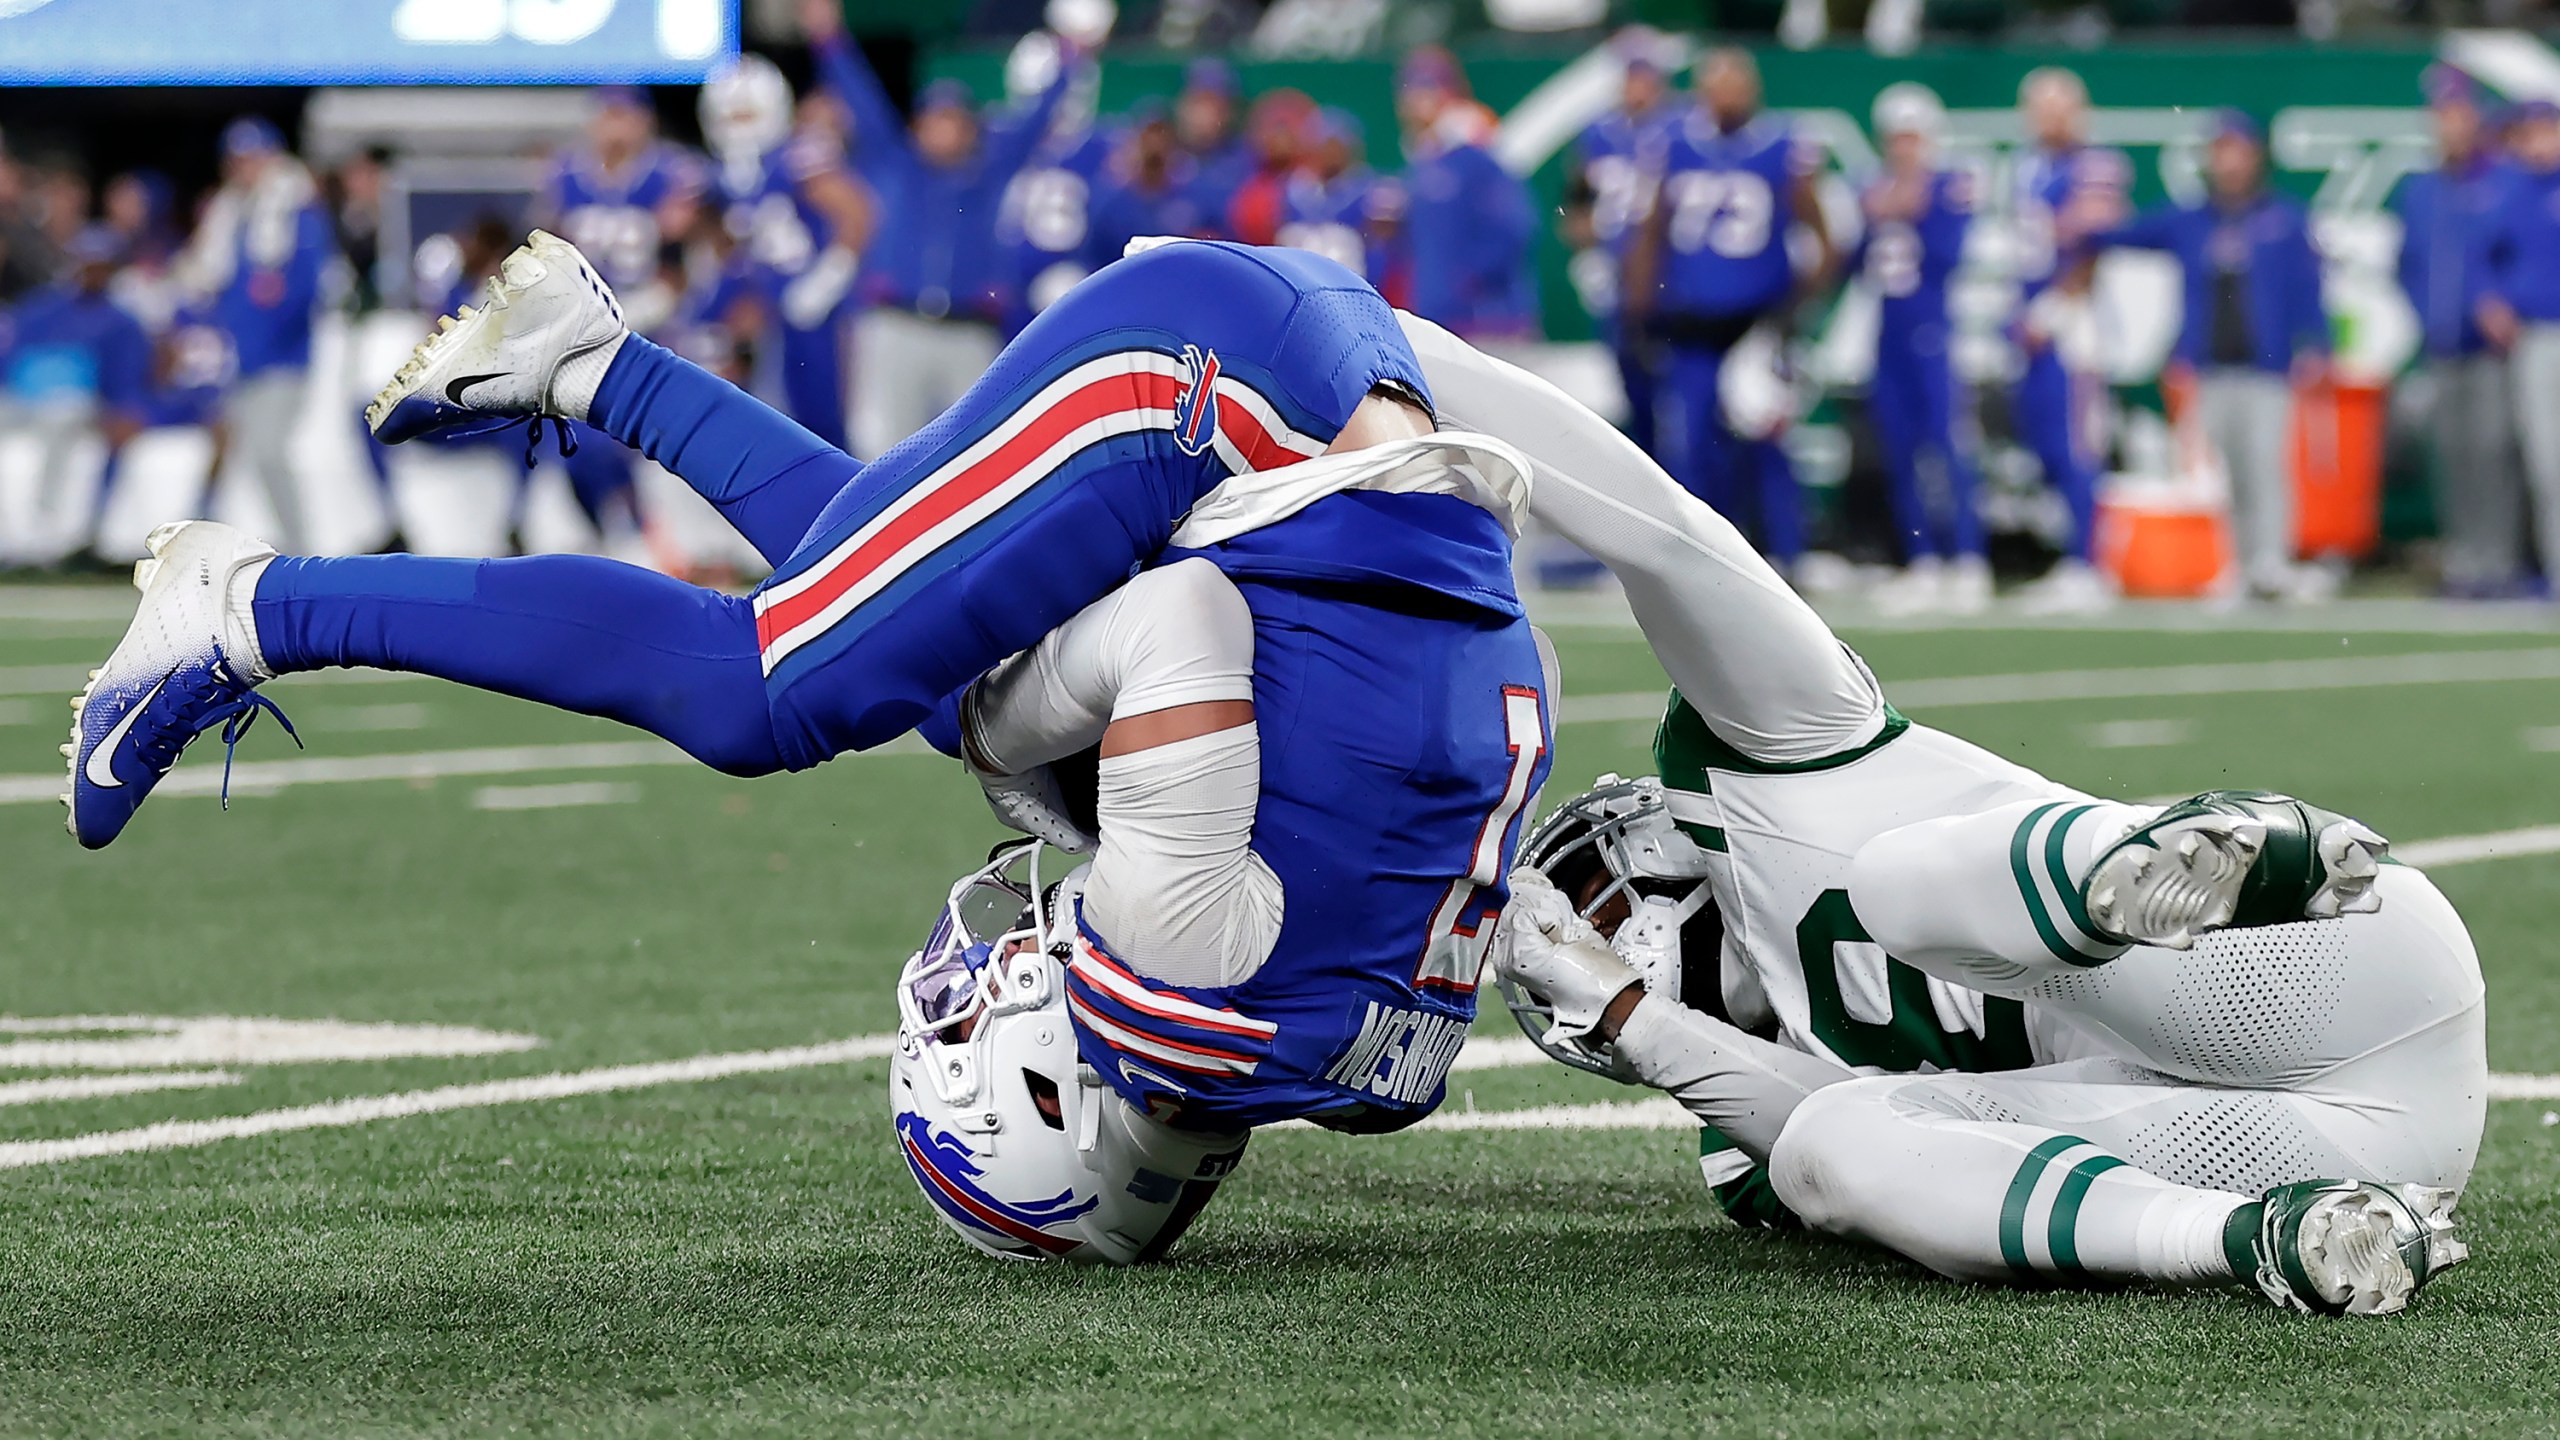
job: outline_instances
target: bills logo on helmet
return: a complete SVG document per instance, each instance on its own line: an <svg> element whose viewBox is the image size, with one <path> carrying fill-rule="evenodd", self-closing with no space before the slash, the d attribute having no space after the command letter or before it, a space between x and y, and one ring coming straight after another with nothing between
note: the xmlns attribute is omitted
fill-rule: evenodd
<svg viewBox="0 0 2560 1440"><path fill-rule="evenodd" d="M1082 1196L1071 1188L1045 1200L1022 1204L1005 1201L985 1191L976 1181L983 1172L971 1151L957 1139L938 1130L918 1114L904 1113L896 1117L902 1148L925 1194L935 1205L966 1226L987 1233L1008 1248L1024 1254L1063 1255L1080 1247L1082 1240L1050 1233L1047 1228L1080 1218L1097 1207L1098 1196Z"/></svg>
<svg viewBox="0 0 2560 1440"><path fill-rule="evenodd" d="M1214 351L1204 352L1199 346L1185 345L1181 358L1185 373L1185 387L1176 402L1174 436L1178 448L1185 454L1199 456L1209 451L1218 436L1218 408L1215 391L1221 365Z"/></svg>

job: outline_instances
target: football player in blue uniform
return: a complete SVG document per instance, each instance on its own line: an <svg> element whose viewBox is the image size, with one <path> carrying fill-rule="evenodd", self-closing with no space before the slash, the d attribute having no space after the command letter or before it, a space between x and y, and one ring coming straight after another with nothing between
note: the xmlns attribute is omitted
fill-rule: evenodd
<svg viewBox="0 0 2560 1440"><path fill-rule="evenodd" d="M1961 259L1974 208L1972 180L1961 172L1934 168L1932 151L1945 116L1936 94L1912 82L1887 86L1874 103L1875 130L1885 147L1888 170L1861 197L1867 225L1851 264L1880 297L1880 321L1868 398L1870 415L1885 452L1893 512L1908 568L1886 599L1897 608L1979 612L1991 601L1991 578L1975 497L1978 481L1968 436L1959 433L1947 286Z"/></svg>
<svg viewBox="0 0 2560 1440"><path fill-rule="evenodd" d="M1385 182L1365 162L1365 129L1354 115L1332 106L1318 111L1308 129L1309 151L1306 165L1287 178L1281 188L1276 243L1327 257L1376 285L1384 281L1387 264L1383 226L1396 207Z"/></svg>
<svg viewBox="0 0 2560 1440"><path fill-rule="evenodd" d="M1009 253L1007 334L1014 333L1096 268L1090 261L1094 211L1120 140L1119 127L1095 117L1095 96L1099 78L1094 66L1076 65L1059 100L1048 109L1049 121L1029 162L1006 186L997 221L999 239ZM1007 64L1007 90L1017 103L1035 108L1069 59L1056 35L1036 31L1018 42ZM1117 259L1120 251L1113 248L1105 259Z"/></svg>
<svg viewBox="0 0 2560 1440"><path fill-rule="evenodd" d="M1256 171L1256 158L1238 130L1240 91L1234 68L1221 58L1207 57L1193 61L1186 69L1184 88L1175 101L1174 124L1187 163L1186 191L1210 227L1202 238L1235 238L1226 232L1227 219L1237 192Z"/></svg>
<svg viewBox="0 0 2560 1440"><path fill-rule="evenodd" d="M677 289L663 280L666 248L692 227L705 178L700 158L657 138L656 116L645 93L631 86L605 86L594 92L587 142L558 156L534 206L536 224L560 233L579 248L624 301L634 330L657 335L674 307ZM580 507L607 538L639 528L633 452L583 425L560 460Z"/></svg>
<svg viewBox="0 0 2560 1440"><path fill-rule="evenodd" d="M1669 135L1654 206L1631 256L1625 307L1670 354L1666 380L1679 433L1667 443L1683 485L1741 526L1784 569L1804 548L1801 501L1791 464L1776 437L1784 422L1757 415L1738 432L1730 399L1745 376L1726 377L1727 360L1759 326L1781 329L1802 288L1788 249L1789 231L1803 224L1820 252L1809 283L1818 284L1833 266L1832 246L1814 190L1815 160L1785 121L1762 114L1760 76L1748 51L1724 47L1699 62L1699 104Z"/></svg>
<svg viewBox="0 0 2560 1440"><path fill-rule="evenodd" d="M1620 302L1627 255L1651 207L1654 183L1680 109L1669 98L1667 77L1651 53L1632 49L1627 56L1619 106L1592 123L1578 140L1570 167L1565 218L1566 241L1576 252L1570 268L1577 293L1616 360L1628 406L1627 434L1649 453L1656 451L1656 376L1645 346L1621 323Z"/></svg>
<svg viewBox="0 0 2560 1440"><path fill-rule="evenodd" d="M841 446L847 437L847 359L853 282L875 225L871 199L845 164L841 137L816 124L796 124L791 89L777 68L761 57L747 54L706 81L700 99L703 129L714 155L714 192L724 226L739 243L737 257L770 310L779 317L782 391L793 419L829 443Z"/></svg>
<svg viewBox="0 0 2560 1440"><path fill-rule="evenodd" d="M2096 261L2090 237L2124 222L2131 163L2121 151L2086 144L2087 91L2077 74L2049 66L2031 73L2020 85L2020 106L2037 143L2018 168L2013 215L2019 239L2021 300L2013 332L2025 361L2014 399L2019 439L2034 455L2070 514L2071 536L2064 558L2028 594L2030 608L2066 611L2102 607L2112 594L2091 560L2105 379L2074 334L2084 331Z"/></svg>
<svg viewBox="0 0 2560 1440"><path fill-rule="evenodd" d="M282 559L234 529L200 521L155 531L136 624L84 696L70 754L73 833L90 847L111 842L190 739L215 725L236 742L271 675L349 663L410 670L641 725L734 775L796 769L915 730L970 761L1004 814L1042 795L1044 761L1099 743L1100 874L1142 832L1109 822L1196 769L1258 760L1254 856L1270 877L1239 892L1287 901L1275 925L1185 930L1181 906L1152 899L1132 912L1195 944L1146 955L1094 923L1095 905L1034 888L1038 946L992 948L967 905L953 979L985 997L968 1015L926 1015L901 1066L901 1141L946 1215L994 1250L1130 1261L1170 1243L1256 1124L1303 1116L1345 1130L1389 1130L1429 1112L1464 1036L1509 857L1551 751L1550 681L1510 580L1510 545L1530 462L1490 437L1435 433L1423 370L1391 310L1339 265L1297 252L1178 241L1114 264L1035 321L959 408L867 467L623 326L606 289L566 243L538 232L471 311L405 365L371 413L385 439L522 417L588 420L684 475L777 564L774 579L742 600L592 557ZM1045 1134L1111 1151L1108 1196L1033 1196L990 1189ZM1249 617L1250 690L1236 689L1233 631L1193 659L1128 639L1122 615L1169 646L1185 636L1139 622ZM1001 1038L1008 1058L963 1097L954 1069ZM1045 1065L1011 1065L1048 1040Z"/></svg>

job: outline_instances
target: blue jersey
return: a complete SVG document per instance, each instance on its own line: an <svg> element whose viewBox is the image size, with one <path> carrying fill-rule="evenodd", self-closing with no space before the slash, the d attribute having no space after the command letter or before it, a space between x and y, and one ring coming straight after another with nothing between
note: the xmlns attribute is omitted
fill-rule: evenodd
<svg viewBox="0 0 2560 1440"><path fill-rule="evenodd" d="M1526 186L1482 146L1468 141L1417 153L1403 178L1405 209L1401 246L1408 267L1406 308L1463 336L1519 336L1535 330L1537 315L1530 252L1538 222L1538 209Z"/></svg>
<svg viewBox="0 0 2560 1440"><path fill-rule="evenodd" d="M2020 282L2027 297L2032 297L2050 285L2064 267L2088 254L2090 236L2120 223L2132 179L2131 162L2121 150L2077 145L2063 150L2035 149L2024 155L2017 169L2012 222L2016 231Z"/></svg>
<svg viewBox="0 0 2560 1440"><path fill-rule="evenodd" d="M1103 128L1087 126L1065 134L1053 134L1028 166L1012 178L1003 195L998 233L1010 256L1014 310L1009 328L1017 328L1090 272L1091 234L1095 204L1106 183L1115 138Z"/></svg>
<svg viewBox="0 0 2560 1440"><path fill-rule="evenodd" d="M1624 256L1652 206L1654 177L1660 172L1677 118L1668 105L1640 115L1614 110L1589 125L1577 143L1574 162L1583 187L1589 191L1592 230L1599 245L1613 255Z"/></svg>
<svg viewBox="0 0 2560 1440"><path fill-rule="evenodd" d="M1729 133L1719 131L1710 115L1694 108L1668 137L1657 203L1665 208L1665 250L1660 263L1658 310L1666 316L1736 317L1770 312L1788 300L1796 280L1785 240L1796 217L1793 196L1796 181L1811 170L1811 159L1783 120L1764 115Z"/></svg>
<svg viewBox="0 0 2560 1440"><path fill-rule="evenodd" d="M27 296L14 311L8 344L0 348L0 372L8 392L23 405L85 401L111 412L138 418L144 411L152 360L152 344L139 322L103 293L88 294L68 285L56 285Z"/></svg>
<svg viewBox="0 0 2560 1440"><path fill-rule="evenodd" d="M1131 1103L1175 1124L1220 1131L1297 1118L1360 1132L1400 1129L1435 1109L1472 1021L1478 975L1508 893L1506 873L1552 752L1552 715L1535 643L1510 586L1508 544L1493 516L1456 497L1351 493L1333 495L1281 523L1200 552L1234 577L1256 619L1254 703L1264 751L1253 848L1283 884L1286 914L1272 954L1251 978L1230 987L1177 987L1154 982L1086 929L1067 984L1082 1057Z"/></svg>
<svg viewBox="0 0 2560 1440"><path fill-rule="evenodd" d="M1255 173L1258 165L1250 148L1239 138L1213 150L1189 156L1190 168L1183 187L1204 218L1203 238L1233 238L1229 218L1237 193Z"/></svg>
<svg viewBox="0 0 2560 1440"><path fill-rule="evenodd" d="M1147 236L1177 236L1212 239L1223 227L1222 220L1202 207L1198 191L1190 184L1187 164L1179 164L1164 186L1148 187L1131 180L1109 179L1095 201L1086 259L1087 269L1096 270L1122 256L1130 240Z"/></svg>
<svg viewBox="0 0 2560 1440"><path fill-rule="evenodd" d="M1387 261L1374 235L1381 199L1381 179L1365 167L1354 167L1327 181L1305 171L1291 176L1282 188L1275 244L1324 256L1374 284L1383 279Z"/></svg>
<svg viewBox="0 0 2560 1440"><path fill-rule="evenodd" d="M2423 171L2405 177L2391 203L2404 225L2397 267L2398 280L2419 317L2425 354L2442 357L2481 353L2489 344L2477 321L2478 302L2493 286L2495 274L2503 268L2510 235L2500 219L2510 214L2520 172L2505 161L2483 158L2458 168Z"/></svg>
<svg viewBox="0 0 2560 1440"><path fill-rule="evenodd" d="M697 194L703 187L703 167L700 159L670 144L654 143L616 171L608 168L592 150L571 151L560 156L547 182L539 207L549 226L580 249L612 288L625 291L643 288L655 279L664 242L659 216L666 203Z"/></svg>
<svg viewBox="0 0 2560 1440"><path fill-rule="evenodd" d="M824 136L803 132L754 160L724 160L713 173L724 225L740 247L731 263L765 288L776 289L803 273L834 238L828 220L803 197L804 182L818 175L844 171L840 149Z"/></svg>
<svg viewBox="0 0 2560 1440"><path fill-rule="evenodd" d="M1879 347L1901 350L1934 339L1933 352L1943 353L1948 310L1948 283L1960 261L1974 210L1973 182L1961 172L1941 171L1929 177L1926 202L1916 216L1870 223L1851 262L1881 299Z"/></svg>

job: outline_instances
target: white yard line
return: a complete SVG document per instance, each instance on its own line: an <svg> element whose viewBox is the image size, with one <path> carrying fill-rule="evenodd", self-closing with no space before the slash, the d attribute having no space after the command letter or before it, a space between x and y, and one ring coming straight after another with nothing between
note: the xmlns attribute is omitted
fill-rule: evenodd
<svg viewBox="0 0 2560 1440"><path fill-rule="evenodd" d="M86 1159L198 1147L259 1136L363 1125L389 1119L715 1080L731 1076L818 1067L884 1057L894 1051L895 1036L877 1035L793 1048L699 1056L685 1060L619 1066L357 1098L217 1119L178 1121L59 1139L0 1143L0 1171Z"/></svg>
<svg viewBox="0 0 2560 1440"><path fill-rule="evenodd" d="M226 1070L151 1072L59 1077L0 1083L0 1107L117 1096L173 1090L209 1088L239 1084L241 1076Z"/></svg>
<svg viewBox="0 0 2560 1440"><path fill-rule="evenodd" d="M887 1057L897 1048L895 1035L858 1036L813 1046L701 1056L677 1061L625 1065L350 1099L215 1119L170 1122L64 1138L0 1143L0 1171L105 1157L199 1147L268 1135L357 1126L401 1118L708 1081L740 1075L807 1069ZM1447 1108L1411 1128L1417 1131L1515 1131L1545 1129L1686 1129L1698 1123L1674 1102L1658 1097L1632 1103L1588 1103L1487 1111ZM1542 1063L1525 1040L1476 1041L1453 1070L1476 1070ZM2489 1093L2496 1099L2560 1099L2560 1076L2492 1075ZM24 1085L108 1085L177 1080L178 1075L89 1077L29 1082ZM131 1093L126 1090L96 1089L91 1094ZM1307 1128L1303 1121L1280 1128Z"/></svg>
<svg viewBox="0 0 2560 1440"><path fill-rule="evenodd" d="M2417 685L2560 679L2560 649L2536 648L2331 659L2294 659L2107 669L2045 671L1915 679L1885 684L1887 697L1905 709L1938 709L2027 703L2290 692ZM1566 696L1562 717L1564 724L1658 719L1666 703L1665 691Z"/></svg>
<svg viewBox="0 0 2560 1440"><path fill-rule="evenodd" d="M2534 856L2560 852L2560 825L2546 825L2503 831L2394 844L2392 855L2410 865L2422 868L2437 868L2480 861Z"/></svg>
<svg viewBox="0 0 2560 1440"><path fill-rule="evenodd" d="M471 798L472 808L483 811L508 812L587 807L636 803L642 794L640 785L624 782L572 782L559 784L522 786L489 786L478 789Z"/></svg>

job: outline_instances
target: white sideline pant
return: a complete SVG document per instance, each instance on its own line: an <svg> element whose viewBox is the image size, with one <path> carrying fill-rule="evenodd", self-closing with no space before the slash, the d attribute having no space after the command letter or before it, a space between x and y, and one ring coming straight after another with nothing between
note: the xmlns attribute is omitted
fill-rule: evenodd
<svg viewBox="0 0 2560 1440"><path fill-rule="evenodd" d="M2227 367L2205 370L2197 380L2198 417L2206 437L2223 458L2231 483L2236 550L2245 578L2254 585L2279 589L2288 581L2293 557L2294 515L2293 486L2288 454L2292 415L2292 391L2287 377L2247 368Z"/></svg>
<svg viewBox="0 0 2560 1440"><path fill-rule="evenodd" d="M266 538L286 555L306 553L308 524L301 482L291 456L292 439L302 422L308 388L308 373L300 367L279 367L239 380L224 405L227 443L243 467L264 489L279 532Z"/></svg>
<svg viewBox="0 0 2560 1440"><path fill-rule="evenodd" d="M991 366L1003 347L1001 338L991 325L955 318L932 319L906 310L883 308L864 311L856 318L852 429L856 453L872 460L937 419Z"/></svg>

